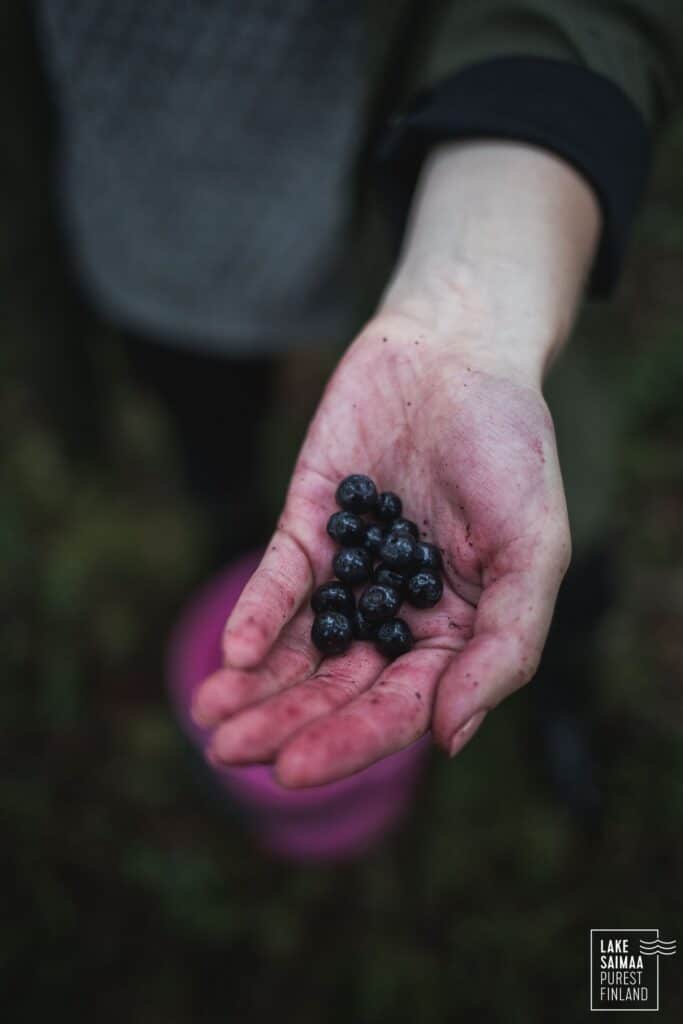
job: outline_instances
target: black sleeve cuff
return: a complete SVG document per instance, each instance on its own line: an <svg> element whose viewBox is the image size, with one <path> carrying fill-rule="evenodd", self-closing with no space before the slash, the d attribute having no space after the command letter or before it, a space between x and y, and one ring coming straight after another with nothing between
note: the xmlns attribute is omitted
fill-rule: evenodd
<svg viewBox="0 0 683 1024"><path fill-rule="evenodd" d="M423 158L435 143L462 138L493 137L528 142L558 154L583 174L596 191L603 213L603 231L590 282L590 291L597 296L609 294L617 281L634 216L647 182L652 146L647 124L629 98L607 78L578 64L539 57L505 57L491 60L465 68L422 95L405 115L393 118L381 138L377 158L381 185L402 229Z"/></svg>

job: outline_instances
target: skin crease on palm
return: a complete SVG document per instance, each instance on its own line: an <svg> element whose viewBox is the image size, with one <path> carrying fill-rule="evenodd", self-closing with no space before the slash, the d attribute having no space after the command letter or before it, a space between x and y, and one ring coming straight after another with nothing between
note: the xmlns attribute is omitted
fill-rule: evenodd
<svg viewBox="0 0 683 1024"><path fill-rule="evenodd" d="M548 279L548 255L563 261L557 272L575 279L557 299L556 321L569 324L595 242L597 218L593 196L571 169L530 147L490 143L451 152L427 171L433 178L394 288L389 290L381 310L350 347L328 385L299 456L279 525L258 568L228 621L224 637L225 666L202 684L192 709L197 722L213 731L206 756L217 765L273 762L277 778L286 786L318 785L344 777L413 742L427 731L451 754L457 753L476 731L488 712L535 674L570 550L566 508L551 418L540 391L543 368L563 329L526 332L549 338L530 359L496 355L496 339L529 319L527 297L482 302L492 291L464 289L470 302L454 297L453 278L435 293L430 267L428 286L414 285L414 252L421 276L426 261L419 258L425 232L437 248L442 244L430 216L443 214L444 185L456 174L472 194L463 198L468 211L453 218L474 216L481 196L480 229L494 216L484 172L499 176L502 163L511 189L532 170L551 179L548 188L563 187L588 221L579 255L571 239L556 258L553 240L555 208L519 212L538 219L538 264ZM310 642L312 589L330 577L334 544L324 531L339 481L353 471L369 474L380 488L400 493L406 514L444 551L444 597L428 612L401 607L417 641L412 651L390 664L368 643L356 643L341 657L323 659ZM557 208L557 217L571 217L577 210ZM474 261L489 259L474 247ZM499 286L494 272L489 289Z"/></svg>

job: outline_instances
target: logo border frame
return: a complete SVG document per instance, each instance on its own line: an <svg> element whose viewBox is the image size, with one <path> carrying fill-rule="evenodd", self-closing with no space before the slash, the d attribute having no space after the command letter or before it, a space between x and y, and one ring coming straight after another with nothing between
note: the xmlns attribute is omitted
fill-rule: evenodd
<svg viewBox="0 0 683 1024"><path fill-rule="evenodd" d="M659 964L659 957L657 953L656 976L656 1006L640 1008L636 1007L623 1008L619 1007L609 1008L593 1006L594 997L593 982L593 934L603 932L613 933L618 932L654 932L659 940L659 928L644 928L591 928L589 934L589 969L590 985L589 1012L660 1012L660 987Z"/></svg>

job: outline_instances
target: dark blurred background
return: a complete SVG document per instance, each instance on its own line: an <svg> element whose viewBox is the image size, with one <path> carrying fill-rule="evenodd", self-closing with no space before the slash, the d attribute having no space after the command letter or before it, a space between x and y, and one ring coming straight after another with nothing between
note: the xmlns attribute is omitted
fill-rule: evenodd
<svg viewBox="0 0 683 1024"><path fill-rule="evenodd" d="M186 490L171 433L159 405L132 380L114 330L97 321L75 290L55 225L50 182L50 115L24 27L3 13L0 189L1 375L0 622L3 662L0 809L5 826L1 852L8 901L0 916L3 1019L37 1021L58 1007L76 1019L179 1022L228 1020L242 1013L257 1024L275 1015L300 1021L491 1021L581 1020L588 1007L588 934L591 927L659 927L663 936L683 938L683 702L683 536L683 121L665 138L616 300L585 312L574 345L588 362L617 436L612 541L617 554L617 597L597 636L599 663L594 680L595 738L604 803L600 825L587 829L549 789L533 752L531 687L506 704L454 764L435 755L412 817L402 831L357 865L305 868L275 862L255 849L236 818L206 790L165 701L162 658L168 624L210 562L210 527ZM330 358L300 351L279 368L274 408L261 438L269 494L265 517L276 509L298 439ZM662 1017L683 1020L681 968L672 960L661 967ZM579 401L574 410L578 434L585 417Z"/></svg>

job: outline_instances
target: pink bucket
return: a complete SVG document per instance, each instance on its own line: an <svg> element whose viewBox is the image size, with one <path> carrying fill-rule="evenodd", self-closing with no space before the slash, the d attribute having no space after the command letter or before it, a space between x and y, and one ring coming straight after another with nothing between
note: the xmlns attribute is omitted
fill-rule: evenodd
<svg viewBox="0 0 683 1024"><path fill-rule="evenodd" d="M278 784L269 765L211 769L235 801L248 812L257 837L263 845L276 854L298 860L344 860L362 854L399 822L408 808L429 747L429 737L424 737L408 747L343 780L322 786L298 790L287 789ZM182 728L202 753L210 735L192 721L189 710L197 685L221 664L220 644L223 627L244 586L259 563L261 553L252 553L236 562L206 585L188 605L174 628L168 650L167 677L171 700Z"/></svg>

